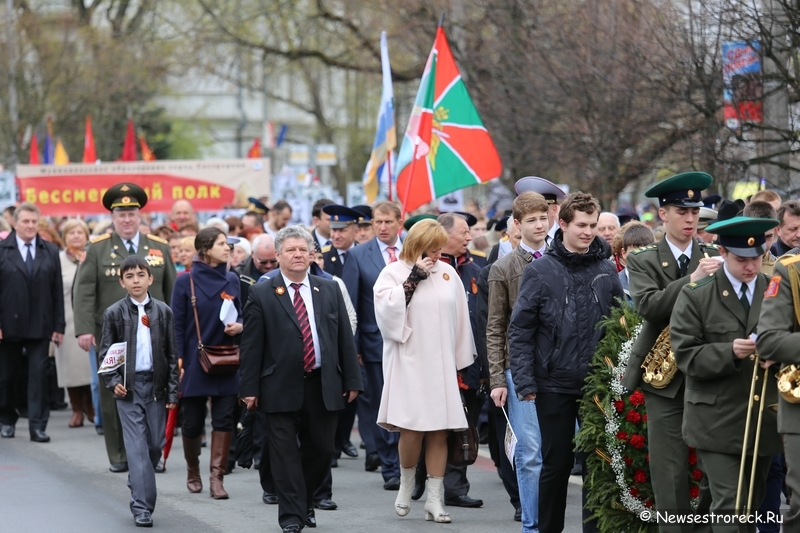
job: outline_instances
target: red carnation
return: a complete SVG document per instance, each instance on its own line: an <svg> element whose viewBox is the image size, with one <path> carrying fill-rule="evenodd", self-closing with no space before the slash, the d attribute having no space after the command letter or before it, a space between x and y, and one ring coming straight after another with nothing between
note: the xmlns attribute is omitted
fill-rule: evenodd
<svg viewBox="0 0 800 533"><path fill-rule="evenodd" d="M653 502L650 500L648 500L644 502L645 507L650 508L653 506Z"/></svg>
<svg viewBox="0 0 800 533"><path fill-rule="evenodd" d="M647 414L645 413L643 416L643 422L646 423L648 419L648 418Z"/></svg>
<svg viewBox="0 0 800 533"><path fill-rule="evenodd" d="M633 410L629 410L626 415L626 420L634 424L638 424L641 420L641 415L637 412Z"/></svg>
<svg viewBox="0 0 800 533"><path fill-rule="evenodd" d="M692 472L691 476L694 481L699 482L702 478L704 473L700 470L695 468Z"/></svg>
<svg viewBox="0 0 800 533"><path fill-rule="evenodd" d="M630 395L629 399L632 405L637 406L644 404L645 398L641 391L638 390Z"/></svg>
<svg viewBox="0 0 800 533"><path fill-rule="evenodd" d="M633 497L638 497L640 492L637 488L634 487L629 489L629 494Z"/></svg>
<svg viewBox="0 0 800 533"><path fill-rule="evenodd" d="M628 437L628 435L627 433L623 431L619 431L616 435L616 437L618 440L627 441Z"/></svg>
<svg viewBox="0 0 800 533"><path fill-rule="evenodd" d="M624 456L623 459L624 463L628 466L629 466L632 464L633 460L628 456Z"/></svg>
<svg viewBox="0 0 800 533"><path fill-rule="evenodd" d="M623 411L624 407L624 401L620 400L613 401L613 405L615 409L618 413Z"/></svg>
<svg viewBox="0 0 800 533"><path fill-rule="evenodd" d="M697 456L696 452L694 448L690 448L689 450L688 457L688 461L689 465L694 466L697 462Z"/></svg>
<svg viewBox="0 0 800 533"><path fill-rule="evenodd" d="M643 448L645 444L645 440L644 436L636 434L632 436L631 437L629 441L631 445L632 446L637 449L639 449Z"/></svg>
<svg viewBox="0 0 800 533"><path fill-rule="evenodd" d="M645 462L648 463L649 463L649 453L647 453L645 457Z"/></svg>
<svg viewBox="0 0 800 533"><path fill-rule="evenodd" d="M633 477L634 481L637 483L645 483L647 480L647 476L644 470L640 469L637 469Z"/></svg>
<svg viewBox="0 0 800 533"><path fill-rule="evenodd" d="M700 492L699 486L690 486L690 496L692 499L700 497L699 496L699 490Z"/></svg>

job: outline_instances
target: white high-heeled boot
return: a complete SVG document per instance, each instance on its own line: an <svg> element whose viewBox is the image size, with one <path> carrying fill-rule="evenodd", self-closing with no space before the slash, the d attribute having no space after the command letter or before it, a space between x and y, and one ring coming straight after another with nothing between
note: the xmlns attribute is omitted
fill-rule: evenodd
<svg viewBox="0 0 800 533"><path fill-rule="evenodd" d="M412 467L410 468L401 468L400 486L395 503L395 511L400 516L406 516L410 511L410 507L411 495L414 489L416 468Z"/></svg>
<svg viewBox="0 0 800 533"><path fill-rule="evenodd" d="M425 514L425 520L430 521L432 520L438 523L451 523L450 515L444 511L442 503L443 499L443 477L428 476L428 495L424 506Z"/></svg>

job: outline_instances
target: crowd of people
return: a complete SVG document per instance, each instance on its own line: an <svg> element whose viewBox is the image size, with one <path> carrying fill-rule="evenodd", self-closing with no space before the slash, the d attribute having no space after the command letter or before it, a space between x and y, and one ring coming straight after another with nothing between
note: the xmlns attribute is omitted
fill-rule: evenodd
<svg viewBox="0 0 800 533"><path fill-rule="evenodd" d="M792 345L798 323L800 204L766 189L743 202L703 195L713 178L690 171L657 183L645 194L654 201L636 212L604 213L597 199L580 191L569 194L545 179L530 176L516 182L514 204L490 218L472 201L464 212L404 214L394 202L348 207L323 198L312 206L312 228L289 225L293 210L288 202L254 198L241 216L213 217L201 224L189 201L176 201L166 223L153 228L144 212L148 197L138 185L124 182L108 190L101 201L110 214L110 223L44 218L30 202L5 209L0 235L0 438L14 438L20 412L27 416L31 441L46 442L50 405L60 389L66 389L72 411L69 427L82 427L87 419L104 438L111 472L127 472L135 525L152 527L157 473L166 470L174 435L181 434L188 492L202 493L201 447L210 446L209 493L215 499L228 499L223 477L236 467L242 426L250 426L264 504L278 504L280 526L285 533L316 526L316 510L334 510L332 473L341 455L360 456L351 436L357 429L367 471L381 470L384 490L395 492L394 511L402 517L411 514L411 502L427 494L423 518L440 523L452 522L446 507L481 507L483 502L469 494L468 465L448 459L448 434L480 426L522 533L563 531L569 475L588 473L573 444L583 386L603 330L595 326L617 306L631 305L644 320L623 383L631 391L642 389L647 402L650 469L657 508L690 512L686 445L696 448L705 474L698 511L732 511L742 448L748 392L754 364L772 370L800 362ZM755 467L755 499L763 509L780 509L782 486L798 490L795 408L770 384L769 403L780 406L767 414ZM678 373L656 388L646 360L668 327ZM794 497L783 531L800 531L800 503ZM507 420L518 441L512 458L504 453ZM107 357L120 342L127 346L124 365ZM584 531L594 531L592 517L585 513Z"/></svg>

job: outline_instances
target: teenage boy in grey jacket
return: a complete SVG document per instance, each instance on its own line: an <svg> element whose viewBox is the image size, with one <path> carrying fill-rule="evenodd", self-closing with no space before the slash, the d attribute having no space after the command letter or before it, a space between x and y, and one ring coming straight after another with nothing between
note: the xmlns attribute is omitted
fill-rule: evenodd
<svg viewBox="0 0 800 533"><path fill-rule="evenodd" d="M113 392L121 422L129 467L128 485L131 491L131 507L136 527L153 527L152 515L156 499L155 468L165 442L166 410L177 408L179 376L178 361L172 311L165 303L151 298L147 289L154 281L147 261L139 256L130 256L123 261L119 269L120 283L129 294L104 312L99 358L104 358L112 344L123 342L127 343L126 364L112 371L101 374L107 388Z"/></svg>

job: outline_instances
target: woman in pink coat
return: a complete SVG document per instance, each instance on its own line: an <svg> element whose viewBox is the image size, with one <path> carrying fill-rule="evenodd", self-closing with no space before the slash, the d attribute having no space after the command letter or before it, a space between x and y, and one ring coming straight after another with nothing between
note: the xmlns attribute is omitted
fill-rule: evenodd
<svg viewBox="0 0 800 533"><path fill-rule="evenodd" d="M398 260L384 267L374 286L376 320L384 340L383 365L385 379L377 423L387 430L401 432L398 447L401 466L401 484L395 504L396 513L402 517L409 513L416 465L420 456L423 439L426 443L425 462L429 474L428 497L425 506L425 519L449 524L450 518L442 506L442 487L447 457L447 430L465 429L467 425L458 385L457 371L473 363L475 350L470 323L466 296L456 270L439 260L441 249L449 237L441 225L433 220L423 220L412 227L403 243Z"/></svg>

